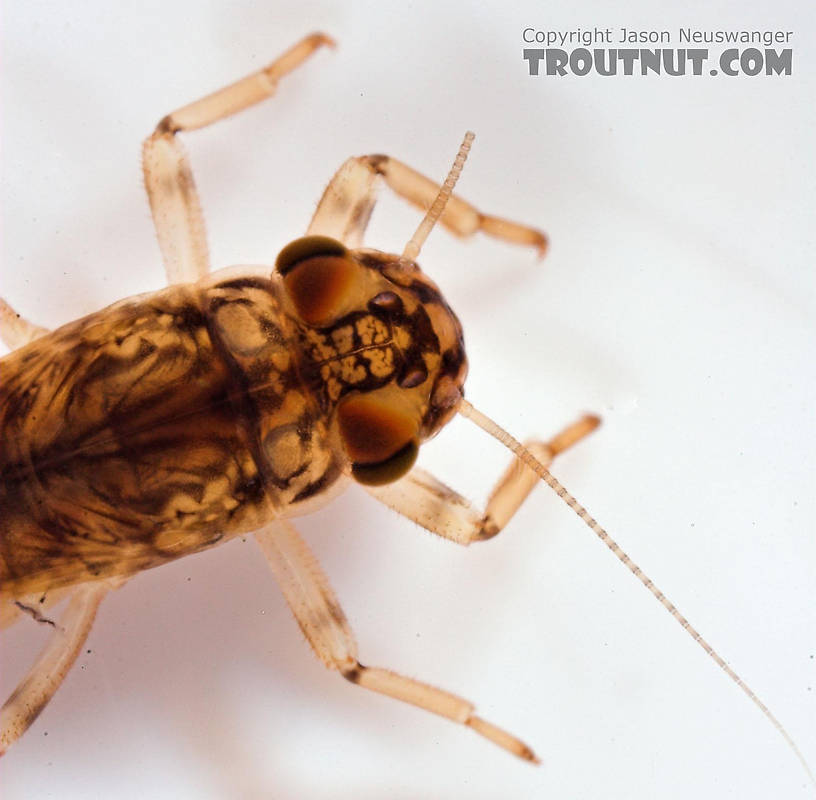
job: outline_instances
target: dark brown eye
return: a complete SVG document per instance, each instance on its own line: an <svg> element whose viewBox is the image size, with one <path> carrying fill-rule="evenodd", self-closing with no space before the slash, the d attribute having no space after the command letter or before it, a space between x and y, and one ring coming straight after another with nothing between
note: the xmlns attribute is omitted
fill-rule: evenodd
<svg viewBox="0 0 816 800"><path fill-rule="evenodd" d="M300 317L309 325L329 324L352 302L359 268L342 244L331 238L319 236L309 236L293 241L282 250L276 262L276 268L283 277L285 287Z"/></svg>
<svg viewBox="0 0 816 800"><path fill-rule="evenodd" d="M341 436L347 453L352 463L352 474L358 482L369 485L380 485L392 482L403 476L411 468L418 454L416 423L411 417L379 399L358 395L346 399L337 410Z"/></svg>
<svg viewBox="0 0 816 800"><path fill-rule="evenodd" d="M280 274L284 276L297 264L308 259L320 256L347 256L347 250L343 244L333 238L322 236L306 236L293 241L283 248L276 259L276 268Z"/></svg>
<svg viewBox="0 0 816 800"><path fill-rule="evenodd" d="M389 458L376 464L352 464L352 474L357 482L364 485L378 486L394 482L405 475L411 468L415 462L418 454L418 446L415 441L411 441Z"/></svg>

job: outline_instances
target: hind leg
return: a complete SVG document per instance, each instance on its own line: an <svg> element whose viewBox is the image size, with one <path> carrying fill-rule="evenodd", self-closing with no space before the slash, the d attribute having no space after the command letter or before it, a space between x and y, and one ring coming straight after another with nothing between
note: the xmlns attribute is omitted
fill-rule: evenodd
<svg viewBox="0 0 816 800"><path fill-rule="evenodd" d="M28 673L21 681L0 710L0 756L24 733L55 694L77 657L90 631L100 603L111 587L110 582L85 584L75 589L58 625L48 620L41 620L55 627L51 638Z"/></svg>

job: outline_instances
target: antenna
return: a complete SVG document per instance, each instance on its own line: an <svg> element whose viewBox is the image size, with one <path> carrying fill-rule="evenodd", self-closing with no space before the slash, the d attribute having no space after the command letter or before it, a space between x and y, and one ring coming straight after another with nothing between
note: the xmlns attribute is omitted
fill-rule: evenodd
<svg viewBox="0 0 816 800"><path fill-rule="evenodd" d="M811 783L816 787L816 780L806 760L791 736L766 706L753 691L712 647L655 585L651 579L631 559L577 500L549 471L538 459L518 441L489 418L463 399L458 410L461 415L469 419L512 451L517 458L536 473L582 520L635 576L727 675L733 680L759 709L783 737L806 771Z"/></svg>
<svg viewBox="0 0 816 800"><path fill-rule="evenodd" d="M468 155L475 136L473 132L467 131L456 157L447 177L428 211L404 249L401 258L405 260L415 261L418 256L422 246L444 210L460 175Z"/></svg>

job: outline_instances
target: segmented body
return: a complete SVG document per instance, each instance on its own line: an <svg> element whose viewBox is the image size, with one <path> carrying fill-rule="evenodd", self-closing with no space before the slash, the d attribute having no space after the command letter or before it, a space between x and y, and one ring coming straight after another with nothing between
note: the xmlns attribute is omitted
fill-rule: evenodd
<svg viewBox="0 0 816 800"><path fill-rule="evenodd" d="M324 432L316 402L303 388L292 346L292 324L280 311L277 282L258 277L216 282L208 287L182 285L128 300L70 324L3 359L0 395L3 446L2 455L0 570L4 592L19 594L143 569L211 545L225 537L254 528L309 499L338 478L341 469L324 443Z"/></svg>
<svg viewBox="0 0 816 800"><path fill-rule="evenodd" d="M280 274L225 271L192 285L180 285L122 301L32 342L0 361L0 425L4 445L0 457L0 582L4 596L19 596L94 579L130 574L205 548L277 518L304 513L330 500L341 487L350 465L331 423L338 401L348 392L368 392L393 383L424 390L425 439L444 424L450 387L465 377L460 327L434 285L412 264L399 266L382 254L361 251L358 257L375 294L361 296L346 313L324 326L307 325L292 311Z"/></svg>

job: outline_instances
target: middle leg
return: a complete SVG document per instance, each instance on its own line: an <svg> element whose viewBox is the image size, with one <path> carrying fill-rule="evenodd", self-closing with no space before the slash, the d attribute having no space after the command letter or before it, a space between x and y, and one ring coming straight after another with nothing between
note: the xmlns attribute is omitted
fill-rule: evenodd
<svg viewBox="0 0 816 800"><path fill-rule="evenodd" d="M491 538L502 530L540 480L534 472L515 457L496 484L482 512L467 500L426 471L418 468L411 470L406 476L392 484L364 487L371 495L402 515L414 521L433 533L462 545ZM525 443L525 447L546 466L560 453L572 446L598 427L600 418L588 414L566 428L547 442L533 441Z"/></svg>

